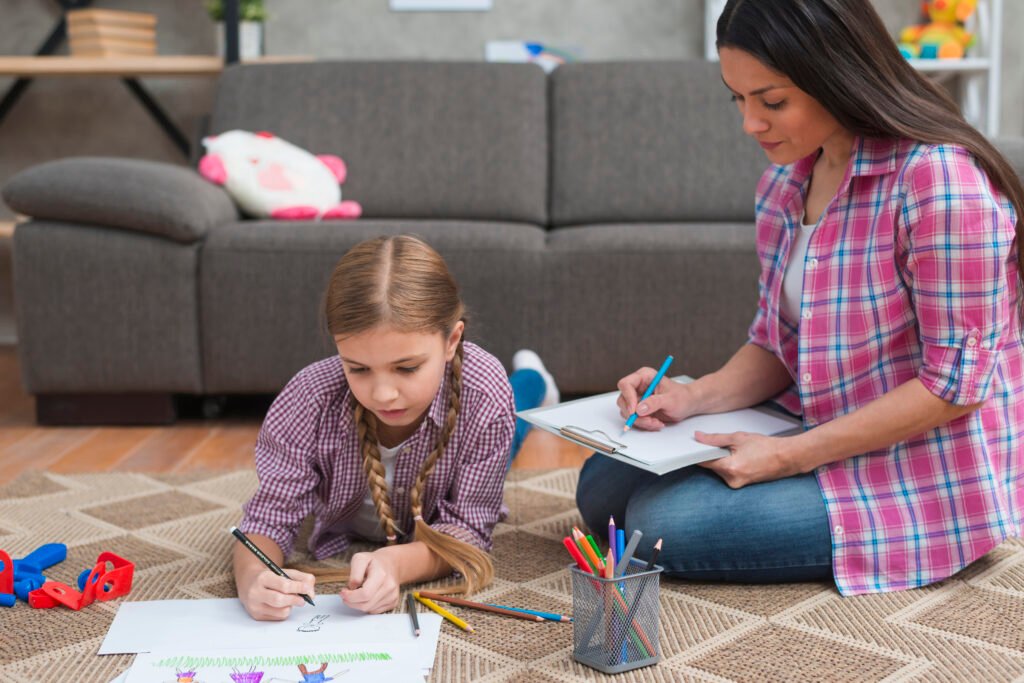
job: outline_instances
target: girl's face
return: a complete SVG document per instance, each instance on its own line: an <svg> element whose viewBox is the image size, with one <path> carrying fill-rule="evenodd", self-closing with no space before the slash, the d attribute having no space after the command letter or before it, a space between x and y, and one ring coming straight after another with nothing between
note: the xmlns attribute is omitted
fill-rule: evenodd
<svg viewBox="0 0 1024 683"><path fill-rule="evenodd" d="M743 131L759 142L771 162L781 165L788 165L813 153L820 148L836 145L839 152L848 152L850 145L849 134L819 102L797 87L785 76L769 68L749 53L736 48L724 47L719 50L722 78L729 89L743 118Z"/></svg>
<svg viewBox="0 0 1024 683"><path fill-rule="evenodd" d="M379 326L350 336L335 336L335 341L349 386L356 399L377 417L379 423L378 436L390 447L406 439L416 431L442 383L446 363L454 357L465 325L460 320L449 336L438 333L401 332L389 326Z"/></svg>

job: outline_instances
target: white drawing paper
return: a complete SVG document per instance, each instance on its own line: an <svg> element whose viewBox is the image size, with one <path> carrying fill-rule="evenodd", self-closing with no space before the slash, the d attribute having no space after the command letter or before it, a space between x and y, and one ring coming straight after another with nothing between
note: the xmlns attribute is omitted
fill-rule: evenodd
<svg viewBox="0 0 1024 683"><path fill-rule="evenodd" d="M97 654L107 654L222 649L254 649L298 647L311 652L330 652L341 646L362 646L366 644L384 644L410 647L415 657L415 667L429 670L433 665L442 619L440 615L424 612L418 614L421 631L419 638L413 635L409 616L405 613L368 615L345 606L339 595L317 595L315 606L304 605L293 609L288 619L276 622L258 621L251 618L237 599L176 600L125 602L121 605Z"/></svg>

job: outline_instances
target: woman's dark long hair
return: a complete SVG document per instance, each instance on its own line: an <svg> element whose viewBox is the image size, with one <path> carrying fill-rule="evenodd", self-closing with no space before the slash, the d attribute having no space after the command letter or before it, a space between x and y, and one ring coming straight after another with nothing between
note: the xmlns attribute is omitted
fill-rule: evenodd
<svg viewBox="0 0 1024 683"><path fill-rule="evenodd" d="M1024 185L1010 164L982 134L966 122L952 98L913 68L901 54L869 0L729 0L717 22L717 48L734 47L752 55L768 67L788 77L795 85L819 102L847 130L862 137L905 138L929 144L957 144L971 152L994 185L1006 195L1017 211L1016 237L1019 277L1024 275Z"/></svg>

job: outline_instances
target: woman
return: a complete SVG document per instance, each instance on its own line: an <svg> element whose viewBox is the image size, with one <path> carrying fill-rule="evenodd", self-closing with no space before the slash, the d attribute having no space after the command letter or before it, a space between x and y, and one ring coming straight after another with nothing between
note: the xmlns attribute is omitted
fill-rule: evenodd
<svg viewBox="0 0 1024 683"><path fill-rule="evenodd" d="M645 533L644 540L666 539L660 560L670 575L698 579L771 582L833 577L842 595L905 589L945 579L1024 527L1024 346L1021 329L1021 243L1024 187L1002 156L962 118L952 100L906 64L868 0L728 1L716 29L722 77L742 116L744 132L759 141L772 164L758 184L756 205L758 251L762 267L758 308L747 342L721 369L686 385L663 380L649 400L637 402L655 372L645 367L619 381L621 415L638 410L637 428L657 429L695 414L734 410L772 399L803 417L805 430L796 436L770 437L745 433L696 435L699 441L729 450L728 456L659 477L595 454L581 472L577 501L588 527L602 529L610 514Z"/></svg>

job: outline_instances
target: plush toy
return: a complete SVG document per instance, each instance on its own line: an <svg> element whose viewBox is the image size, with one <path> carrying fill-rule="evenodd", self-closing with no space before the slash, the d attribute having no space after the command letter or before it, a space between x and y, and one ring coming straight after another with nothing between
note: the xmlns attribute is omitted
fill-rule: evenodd
<svg viewBox="0 0 1024 683"><path fill-rule="evenodd" d="M933 58L948 59L963 58L966 49L974 44L975 36L964 29L963 24L976 8L978 0L933 0L922 4L923 13L931 22L908 27L901 31L899 49L906 58Z"/></svg>
<svg viewBox="0 0 1024 683"><path fill-rule="evenodd" d="M223 186L245 213L251 216L293 220L350 219L359 217L362 212L361 206L355 201L341 201L340 185L345 181L347 171L345 163L339 157L331 155L316 156L270 133L233 130L202 139L207 152L199 161L198 169L203 178Z"/></svg>

